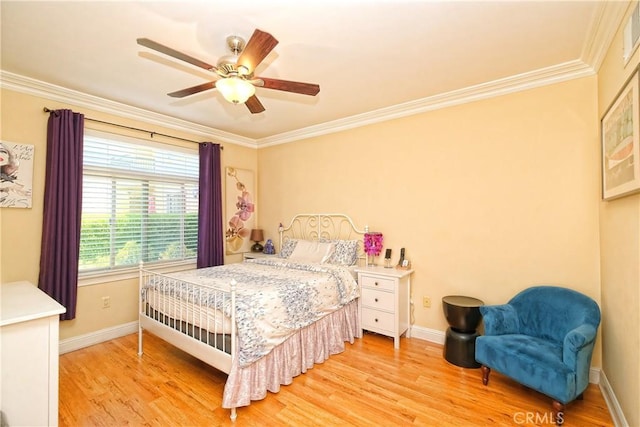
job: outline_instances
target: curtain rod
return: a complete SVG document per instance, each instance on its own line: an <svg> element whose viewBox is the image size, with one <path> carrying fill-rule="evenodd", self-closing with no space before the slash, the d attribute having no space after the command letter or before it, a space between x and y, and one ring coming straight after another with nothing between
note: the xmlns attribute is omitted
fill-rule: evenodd
<svg viewBox="0 0 640 427"><path fill-rule="evenodd" d="M201 142L184 138L178 137L144 129L133 127L128 126L96 119L85 117L85 121L86 120L98 123L105 124L118 127L150 134L151 139L156 135L198 144L205 143ZM42 110L46 113L56 113L56 110L52 110L45 106ZM225 148L220 144L220 150Z"/></svg>

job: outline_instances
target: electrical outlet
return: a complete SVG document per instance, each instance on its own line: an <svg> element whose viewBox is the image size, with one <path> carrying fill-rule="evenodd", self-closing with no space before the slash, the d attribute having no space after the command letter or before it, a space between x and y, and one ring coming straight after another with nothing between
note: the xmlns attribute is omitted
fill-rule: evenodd
<svg viewBox="0 0 640 427"><path fill-rule="evenodd" d="M102 307L103 309L110 308L110 298L109 296L105 296L103 297L102 298Z"/></svg>
<svg viewBox="0 0 640 427"><path fill-rule="evenodd" d="M431 306L431 299L432 298L424 296L426 297L423 297L423 307L426 308L430 308Z"/></svg>

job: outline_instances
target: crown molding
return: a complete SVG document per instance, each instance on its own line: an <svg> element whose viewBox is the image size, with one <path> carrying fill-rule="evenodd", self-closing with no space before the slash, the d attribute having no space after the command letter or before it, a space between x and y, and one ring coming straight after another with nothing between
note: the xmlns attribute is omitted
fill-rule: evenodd
<svg viewBox="0 0 640 427"><path fill-rule="evenodd" d="M598 2L597 9L594 13L583 48L581 57L584 62L591 65L594 70L598 72L603 62L605 57L630 5L633 1L609 1L605 2Z"/></svg>
<svg viewBox="0 0 640 427"><path fill-rule="evenodd" d="M4 88L18 92L40 97L54 101L70 104L118 116L161 126L201 136L209 140L240 145L252 148L257 148L255 140L176 118L87 94L9 72L0 69L0 85Z"/></svg>
<svg viewBox="0 0 640 427"><path fill-rule="evenodd" d="M583 61L578 60L493 81L360 114L260 139L251 139L157 113L90 95L4 71L0 71L0 83L4 87L12 90L61 102L68 103L115 115L129 118L215 139L217 141L235 144L253 148L264 148L343 131L359 127L476 101L592 75L596 74L594 69Z"/></svg>
<svg viewBox="0 0 640 427"><path fill-rule="evenodd" d="M485 83L396 105L349 117L256 140L259 148L267 147L319 136L404 117L444 108L499 96L579 78L594 75L595 71L587 64L579 60L562 64Z"/></svg>

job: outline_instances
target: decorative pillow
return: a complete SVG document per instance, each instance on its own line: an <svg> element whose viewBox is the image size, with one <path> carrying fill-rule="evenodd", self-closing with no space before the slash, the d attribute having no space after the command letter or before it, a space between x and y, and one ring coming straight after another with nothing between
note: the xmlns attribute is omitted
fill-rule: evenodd
<svg viewBox="0 0 640 427"><path fill-rule="evenodd" d="M324 242L303 240L299 240L290 256L287 258L291 261L313 263L325 263L332 255L334 251L334 244L329 242Z"/></svg>
<svg viewBox="0 0 640 427"><path fill-rule="evenodd" d="M356 264L358 259L358 240L320 240L322 241L331 242L336 246L332 256L327 262L331 264L350 266Z"/></svg>
<svg viewBox="0 0 640 427"><path fill-rule="evenodd" d="M289 258L289 257L297 245L298 239L289 239L285 241L284 241L283 245L278 256L282 258Z"/></svg>

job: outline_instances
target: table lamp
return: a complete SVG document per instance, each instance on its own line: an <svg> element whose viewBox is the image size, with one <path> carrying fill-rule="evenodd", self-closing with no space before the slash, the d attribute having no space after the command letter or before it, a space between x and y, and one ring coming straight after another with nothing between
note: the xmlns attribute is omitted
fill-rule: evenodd
<svg viewBox="0 0 640 427"><path fill-rule="evenodd" d="M260 243L260 242L264 240L264 236L263 231L262 229L252 229L251 232L250 236L250 240L254 241L254 245L251 248L251 252L262 252L264 248L263 247Z"/></svg>

